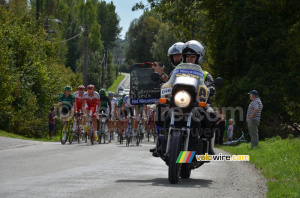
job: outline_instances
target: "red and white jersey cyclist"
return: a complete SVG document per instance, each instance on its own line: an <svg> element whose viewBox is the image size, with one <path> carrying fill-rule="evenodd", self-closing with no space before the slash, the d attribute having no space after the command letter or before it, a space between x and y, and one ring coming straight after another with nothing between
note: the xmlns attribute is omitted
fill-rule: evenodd
<svg viewBox="0 0 300 198"><path fill-rule="evenodd" d="M96 91L94 91L94 85L88 85L88 91L84 94L83 98L85 102L86 109L88 112L92 111L93 117L97 117L96 112L98 107L100 107L100 96L98 92Z"/></svg>
<svg viewBox="0 0 300 198"><path fill-rule="evenodd" d="M83 85L81 85L78 87L78 91L74 92L75 99L76 105L76 110L79 114L79 112L83 112L83 107L84 109L83 105L84 99L84 94L86 93L85 88Z"/></svg>

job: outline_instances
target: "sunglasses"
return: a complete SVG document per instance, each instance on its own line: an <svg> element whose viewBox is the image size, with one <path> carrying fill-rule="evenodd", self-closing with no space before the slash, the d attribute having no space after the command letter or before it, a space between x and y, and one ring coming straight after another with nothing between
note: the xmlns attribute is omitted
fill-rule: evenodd
<svg viewBox="0 0 300 198"><path fill-rule="evenodd" d="M194 55L186 55L186 58L196 58L198 56Z"/></svg>

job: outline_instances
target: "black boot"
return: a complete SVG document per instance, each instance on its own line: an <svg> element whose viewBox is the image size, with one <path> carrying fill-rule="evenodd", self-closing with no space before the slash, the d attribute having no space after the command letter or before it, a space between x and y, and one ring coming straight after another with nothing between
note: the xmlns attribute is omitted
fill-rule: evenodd
<svg viewBox="0 0 300 198"><path fill-rule="evenodd" d="M215 153L211 145L212 138L211 140L210 138L209 145L209 149L208 154L211 155L215 155Z"/></svg>
<svg viewBox="0 0 300 198"><path fill-rule="evenodd" d="M159 157L157 153L157 150L155 146L153 149L150 149L150 152L152 152L152 156L155 157Z"/></svg>

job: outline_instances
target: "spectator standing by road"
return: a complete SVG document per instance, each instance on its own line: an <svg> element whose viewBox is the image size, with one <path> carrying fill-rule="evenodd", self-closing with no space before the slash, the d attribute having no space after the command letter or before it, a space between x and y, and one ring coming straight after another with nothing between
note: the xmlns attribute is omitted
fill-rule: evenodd
<svg viewBox="0 0 300 198"><path fill-rule="evenodd" d="M53 137L53 136L55 129L55 121L56 117L54 112L54 108L52 105L51 110L51 112L49 114L49 138L52 139Z"/></svg>
<svg viewBox="0 0 300 198"><path fill-rule="evenodd" d="M251 139L251 148L258 146L259 138L258 127L260 123L261 114L263 106L263 105L259 97L258 98L258 93L256 90L252 90L252 91L248 93L250 98L250 100L252 100L248 107L246 120L247 122L249 132Z"/></svg>

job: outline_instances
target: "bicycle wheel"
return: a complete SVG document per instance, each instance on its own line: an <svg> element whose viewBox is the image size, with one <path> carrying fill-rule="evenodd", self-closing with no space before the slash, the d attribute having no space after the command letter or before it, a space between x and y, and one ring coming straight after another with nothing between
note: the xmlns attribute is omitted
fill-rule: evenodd
<svg viewBox="0 0 300 198"><path fill-rule="evenodd" d="M77 125L76 129L77 143L79 144L80 143L80 139L83 137L81 137L82 135L80 129L80 121L82 121L78 118L77 117L77 122L76 127Z"/></svg>
<svg viewBox="0 0 300 198"><path fill-rule="evenodd" d="M141 135L137 134L136 139L136 146L139 146L140 140L140 136Z"/></svg>
<svg viewBox="0 0 300 198"><path fill-rule="evenodd" d="M94 132L92 124L90 126L90 140L92 145L94 145Z"/></svg>
<svg viewBox="0 0 300 198"><path fill-rule="evenodd" d="M123 135L124 134L120 133L120 140L119 138L120 144L123 144Z"/></svg>
<svg viewBox="0 0 300 198"><path fill-rule="evenodd" d="M64 144L65 144L67 140L68 128L68 123L69 122L65 121L62 128L60 136L61 143Z"/></svg>
<svg viewBox="0 0 300 198"><path fill-rule="evenodd" d="M86 132L84 132L84 136L83 136L85 143L87 143L88 137L88 133Z"/></svg>
<svg viewBox="0 0 300 198"><path fill-rule="evenodd" d="M154 142L155 143L156 142L156 138L157 136L155 130L154 130L152 134L153 134Z"/></svg>
<svg viewBox="0 0 300 198"><path fill-rule="evenodd" d="M148 128L147 134L148 142L150 141L150 125Z"/></svg>
<svg viewBox="0 0 300 198"><path fill-rule="evenodd" d="M68 135L69 133L69 144L73 144L72 143L74 139L74 133L76 132L72 131L72 128L73 122L70 122L69 125L68 129L69 127Z"/></svg>
<svg viewBox="0 0 300 198"><path fill-rule="evenodd" d="M127 134L126 137L126 147L129 146L129 138Z"/></svg>
<svg viewBox="0 0 300 198"><path fill-rule="evenodd" d="M109 142L110 144L112 139L113 133L112 129L110 132Z"/></svg>

